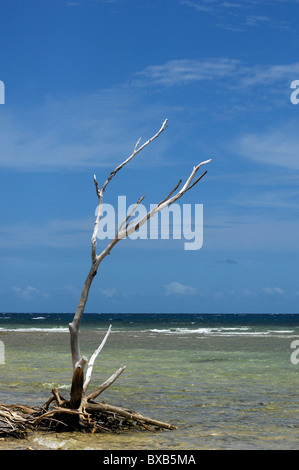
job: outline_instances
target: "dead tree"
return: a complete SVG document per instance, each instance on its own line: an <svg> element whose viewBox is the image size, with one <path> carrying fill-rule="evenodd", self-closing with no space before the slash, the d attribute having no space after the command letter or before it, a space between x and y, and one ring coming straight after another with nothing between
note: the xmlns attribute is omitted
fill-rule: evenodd
<svg viewBox="0 0 299 470"><path fill-rule="evenodd" d="M125 366L121 367L109 378L92 392L87 395L87 389L90 383L94 362L104 346L111 331L111 325L102 342L93 354L89 360L80 354L79 335L80 323L84 312L91 285L102 262L117 243L136 231L153 216L182 197L186 192L196 185L207 172L206 171L195 180L199 168L212 160L204 161L195 166L181 188L181 179L167 196L160 201L156 206L137 222L130 219L144 198L144 195L138 200L132 210L120 225L114 238L101 253L97 255L97 238L100 222L103 212L103 199L106 188L110 182L120 170L161 134L167 127L167 120L165 120L158 132L141 146L139 138L131 155L112 171L100 189L95 174L94 181L98 203L98 210L91 240L91 267L84 283L76 311L72 321L69 325L71 350L73 369L73 375L70 399L64 399L56 388L51 391L53 395L48 401L35 415L34 420L32 417L33 413L30 414L30 425L51 425L63 424L63 426L76 425L92 431L107 431L134 422L144 427L151 426L173 430L175 426L145 417L136 412L103 403L97 403L93 401L124 372ZM84 378L84 368L87 363L87 370Z"/></svg>

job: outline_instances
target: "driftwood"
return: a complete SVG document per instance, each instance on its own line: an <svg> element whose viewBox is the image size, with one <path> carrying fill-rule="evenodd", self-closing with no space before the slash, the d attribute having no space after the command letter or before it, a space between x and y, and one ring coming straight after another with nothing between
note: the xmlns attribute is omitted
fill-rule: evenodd
<svg viewBox="0 0 299 470"><path fill-rule="evenodd" d="M0 436L9 436L17 438L22 438L26 436L28 427L32 424L34 419L32 414L35 410L31 408L19 405L6 405L0 404Z"/></svg>
<svg viewBox="0 0 299 470"><path fill-rule="evenodd" d="M26 437L29 430L39 429L44 430L66 431L81 430L88 432L115 432L125 430L137 426L153 431L160 429L175 430L176 426L157 420L146 417L135 411L115 406L102 402L95 402L94 397L99 395L111 385L112 385L126 367L122 367L93 392L86 396L82 395L83 381L82 368L77 368L77 374L74 374L75 380L75 384L73 379L70 399L67 400L61 396L57 388L52 390L52 395L46 403L39 408L33 408L26 406L17 404L7 405L0 404L0 437L6 436L21 438ZM78 405L77 409L74 405Z"/></svg>
<svg viewBox="0 0 299 470"><path fill-rule="evenodd" d="M159 429L174 430L176 426L154 419L146 417L135 411L101 402L94 401L98 396L114 383L127 367L121 367L91 393L85 394L88 376L84 383L84 367L88 361L84 356L76 366L73 375L70 398L66 399L62 396L57 388L52 389L52 396L40 407L33 407L17 404L5 405L0 403L0 437L7 437L22 438L27 436L29 430L46 430L65 431L82 430L86 432L117 432L137 426L154 432ZM106 335L101 345L108 339ZM110 334L111 326L108 331Z"/></svg>
<svg viewBox="0 0 299 470"><path fill-rule="evenodd" d="M132 216L144 198L144 196L140 197L133 208L124 221L120 224L113 240L102 251L98 256L97 251L97 238L100 222L103 212L103 197L108 184L118 172L148 145L160 136L160 135L167 127L167 118L157 133L143 144L139 148L140 138L137 142L131 155L113 170L103 185L100 190L95 174L94 181L98 203L98 211L91 240L91 266L83 286L75 314L73 320L69 325L72 360L74 369L81 358L79 340L79 330L80 324L88 298L91 285L97 273L101 263L119 241L124 239L134 233L152 217L156 214L180 199L183 195L197 184L207 172L206 171L198 178L194 181L195 176L200 168L210 162L211 159L202 162L195 166L187 179L181 189L178 189L182 182L181 179L170 192L167 197L163 198L158 204L138 221L130 220ZM99 347L90 360L88 367L92 369L94 360L102 346ZM85 380L90 380L90 377Z"/></svg>
<svg viewBox="0 0 299 470"><path fill-rule="evenodd" d="M83 357L76 366L73 375L71 391L70 398L70 408L72 409L76 409L80 406L83 393L84 373L84 367L87 361L85 357Z"/></svg>
<svg viewBox="0 0 299 470"><path fill-rule="evenodd" d="M145 196L140 197L133 209L119 226L114 238L101 253L97 254L97 240L99 225L103 212L103 197L107 186L114 176L128 163L167 128L167 120L165 120L157 133L140 146L140 138L137 142L131 155L112 171L103 185L100 189L95 175L94 181L98 203L98 210L91 239L91 266L83 286L77 308L72 321L69 325L70 341L73 369L72 385L69 399L62 398L58 389L52 389L52 395L46 403L40 408L34 408L18 405L0 405L0 436L6 436L23 437L29 429L47 429L64 430L80 429L91 432L116 431L137 425L150 430L157 429L177 429L173 425L143 416L137 412L131 410L110 405L103 402L99 403L94 401L102 392L115 382L125 369L125 366L121 367L109 378L92 392L87 393L95 360L103 348L111 331L111 325L102 342L89 359L81 355L79 341L79 327L85 308L91 285L97 273L100 264L118 242L135 232L153 216L179 199L199 182L206 173L206 171L195 180L195 176L201 166L210 162L211 160L204 161L195 166L183 185L179 190L182 180L157 205L138 221L130 220ZM87 369L84 379L84 368L87 363Z"/></svg>
<svg viewBox="0 0 299 470"><path fill-rule="evenodd" d="M81 357L79 341L79 330L80 324L88 298L91 285L97 273L101 263L111 251L117 243L138 230L143 225L153 216L178 200L188 191L196 185L205 175L206 171L195 180L195 176L200 168L210 162L211 159L204 161L193 167L192 171L180 190L179 188L183 180L179 181L166 197L165 197L151 210L136 222L135 220L130 220L132 216L145 196L140 197L133 209L119 226L115 236L107 246L98 256L97 251L97 238L100 222L103 212L103 199L105 191L108 185L118 172L148 145L160 136L160 135L167 127L167 120L165 120L156 134L139 147L140 139L137 142L131 155L113 170L108 177L101 188L99 187L96 176L94 174L94 181L98 203L98 210L91 239L91 266L83 286L78 304L73 320L69 325L71 350L73 367L73 378L70 405L70 409L77 409L81 393L81 405L78 407L82 410L90 412L91 408L95 411L108 412L107 404L105 411L102 404L91 407L90 401L94 399L108 386L113 383L124 369L124 367L120 369L108 380L85 398L87 388L90 382L92 372L95 360L106 342L111 330L111 325L106 335L100 345L91 357L88 363L85 381L82 386L83 368L87 361L85 357ZM109 413L119 414L127 419L154 425L154 421L148 418L140 417L140 415L123 410L120 414L120 408L115 409ZM173 426L163 423L157 424L155 425L169 429L173 429ZM84 412L80 417L84 418Z"/></svg>

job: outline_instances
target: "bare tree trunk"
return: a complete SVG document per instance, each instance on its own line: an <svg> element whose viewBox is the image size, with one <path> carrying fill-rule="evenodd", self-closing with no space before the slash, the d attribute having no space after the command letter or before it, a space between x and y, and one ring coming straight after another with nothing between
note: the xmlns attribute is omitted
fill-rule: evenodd
<svg viewBox="0 0 299 470"><path fill-rule="evenodd" d="M70 408L73 409L77 409L80 407L83 393L84 375L84 367L87 361L87 360L84 356L77 364L74 371L73 375L71 391L70 398Z"/></svg>
<svg viewBox="0 0 299 470"><path fill-rule="evenodd" d="M148 145L162 133L167 126L167 120L165 120L157 133L140 147L139 148L140 138L136 144L133 153L111 173L100 190L95 175L94 176L94 180L98 201L98 214L94 225L94 229L91 242L92 248L91 256L92 260L92 264L90 270L83 286L79 302L72 323L69 324L70 337L71 341L71 349L73 368L75 369L76 365L80 360L79 332L80 322L85 309L86 303L88 299L89 291L93 280L97 272L99 265L121 238L125 238L126 234L118 232L116 236L102 252L99 256L96 253L96 243L99 225L102 214L103 195L107 186L114 176L133 158L144 148Z"/></svg>
<svg viewBox="0 0 299 470"><path fill-rule="evenodd" d="M95 174L94 177L94 182L98 199L98 213L95 222L91 242L91 267L83 286L78 305L73 320L69 325L72 362L74 371L73 376L70 406L73 409L79 407L89 384L95 359L104 345L110 333L111 327L109 329L102 343L92 356L88 365L85 383L83 376L83 369L86 362L86 358L81 358L79 340L79 330L80 324L86 305L91 285L97 273L100 264L118 242L137 230L153 216L180 198L190 189L197 184L206 173L205 171L199 178L194 181L194 177L201 166L212 161L207 160L194 167L190 175L181 189L177 190L181 184L182 180L170 191L167 197L163 198L157 206L149 212L137 222L129 220L144 197L139 198L133 209L119 226L115 237L99 255L96 253L98 229L103 210L103 196L107 186L114 176L131 160L143 149L161 134L167 128L167 120L165 120L158 132L141 146L139 148L140 138L136 144L133 153L111 173L100 190L98 184ZM122 367L105 383L87 397L92 399L99 395L104 389L116 380L125 367Z"/></svg>
<svg viewBox="0 0 299 470"><path fill-rule="evenodd" d="M79 330L80 324L81 319L85 309L86 303L88 299L89 292L92 282L94 278L97 273L97 267L93 264L90 270L83 286L80 298L75 315L72 322L73 323L69 323L70 338L71 349L73 368L75 369L76 365L80 360Z"/></svg>
<svg viewBox="0 0 299 470"><path fill-rule="evenodd" d="M167 120L165 120L157 133L139 148L140 138L136 144L133 153L110 174L100 190L95 175L94 180L98 201L98 214L94 225L94 229L91 242L92 248L91 256L92 262L90 270L83 286L79 302L72 323L69 324L73 368L75 369L76 365L80 360L79 333L79 328L81 319L84 312L90 289L93 280L96 275L100 264L106 256L110 253L112 249L120 240L125 238L137 230L153 216L180 198L190 189L199 182L206 173L205 172L194 182L194 176L202 165L209 163L211 159L203 162L193 168L193 170L182 188L176 194L175 192L181 184L182 179L168 195L153 209L137 222L128 221L144 198L144 195L138 200L130 214L126 218L120 225L114 239L108 245L98 256L96 253L96 241L98 232L99 224L102 214L103 195L108 184L112 179L126 164L155 139L167 128Z"/></svg>
<svg viewBox="0 0 299 470"><path fill-rule="evenodd" d="M150 425L168 429L175 429L175 426L160 421L145 417L136 412L102 403L95 403L93 400L111 385L121 374L125 370L125 365L119 369L101 385L86 396L86 392L89 385L95 360L103 348L111 331L111 325L104 338L89 360L85 356L81 357L79 339L79 332L80 324L87 302L91 285L97 273L100 264L118 242L136 231L153 216L180 198L200 181L207 171L194 181L195 176L201 166L210 162L211 160L204 161L193 168L191 173L180 190L178 190L182 180L171 190L167 197L163 198L156 206L137 222L130 219L144 197L139 198L133 209L120 225L114 238L100 254L96 254L98 229L103 210L103 196L107 186L112 179L125 165L164 131L168 125L166 119L157 133L147 141L139 147L140 138L136 144L134 150L130 156L111 172L100 190L95 175L94 182L98 199L98 212L95 222L91 242L91 267L84 283L79 301L73 320L69 325L71 350L73 369L72 387L69 400L63 399L56 388L52 390L53 395L39 411L23 407L21 410L18 405L8 408L0 404L0 436L1 434L1 426L7 427L14 432L22 434L25 423L31 426L41 426L44 422L49 427L59 424L67 427L64 417L69 416L72 424L75 422L94 432L98 430L110 430L101 422L116 416L120 417L116 422L121 423L124 419L128 422L135 421L143 426ZM55 402L57 406L50 411L48 407ZM88 362L86 376L84 381L84 367Z"/></svg>

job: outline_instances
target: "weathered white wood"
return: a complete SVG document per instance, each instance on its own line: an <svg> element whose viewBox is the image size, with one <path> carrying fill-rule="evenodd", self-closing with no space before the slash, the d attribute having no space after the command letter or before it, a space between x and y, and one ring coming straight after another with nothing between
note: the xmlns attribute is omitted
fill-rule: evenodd
<svg viewBox="0 0 299 470"><path fill-rule="evenodd" d="M126 366L122 366L124 367L119 368L113 375L102 384L93 392L91 393L87 396L87 400L93 400L100 394L105 390L111 385L115 382L115 381L126 368Z"/></svg>
<svg viewBox="0 0 299 470"><path fill-rule="evenodd" d="M95 352L94 352L89 361L87 370L85 380L83 387L83 393L85 394L86 391L90 382L92 372L95 360L103 348L106 342L111 331L112 325L110 325L108 330L104 338L99 346Z"/></svg>
<svg viewBox="0 0 299 470"><path fill-rule="evenodd" d="M177 427L173 425L146 417L136 412L128 410L115 406L110 405L105 403L99 403L95 404L87 403L86 408L87 411L91 410L96 411L103 411L107 413L116 414L120 416L125 417L126 419L135 421L148 424L162 428L169 429L177 429Z"/></svg>
<svg viewBox="0 0 299 470"><path fill-rule="evenodd" d="M118 242L139 229L144 224L153 216L180 198L190 189L199 182L206 172L194 181L194 178L200 167L210 162L211 159L202 162L195 166L181 189L177 191L182 179L174 188L160 203L137 222L128 221L144 197L139 198L132 211L120 225L114 238L98 256L96 252L97 244L97 236L102 213L103 195L108 184L115 175L119 171L142 150L161 134L167 128L167 120L165 120L158 132L139 147L140 138L136 144L133 153L124 161L111 172L101 189L99 188L95 174L94 180L98 201L98 211L94 226L91 243L92 247L91 252L92 265L83 286L79 302L72 323L69 324L69 328L71 340L71 348L73 367L80 361L79 330L80 323L88 297L91 285L100 264ZM84 385L85 391L89 383L94 361L102 348L101 346L95 352L91 359L88 375Z"/></svg>
<svg viewBox="0 0 299 470"><path fill-rule="evenodd" d="M140 138L136 144L133 153L124 161L111 172L101 189L99 188L95 174L94 177L94 181L98 198L98 213L95 222L91 242L92 247L91 252L92 265L83 286L77 308L73 320L69 325L71 350L73 367L75 367L80 358L79 333L79 328L81 319L84 312L89 293L90 287L94 278L97 273L98 266L120 239L116 237L115 239L110 242L108 246L104 249L100 255L96 254L97 243L96 243L99 225L102 214L103 194L108 184L118 171L120 171L125 165L163 132L167 126L167 119L166 119L157 133L143 144L139 148Z"/></svg>
<svg viewBox="0 0 299 470"><path fill-rule="evenodd" d="M100 220L102 216L102 208L103 198L104 192L108 184L111 180L117 173L119 171L131 160L140 152L161 134L167 127L167 119L166 119L159 130L154 136L149 139L140 147L138 147L141 139L138 140L135 146L132 154L124 161L112 171L100 190L97 182L96 175L94 175L94 181L98 198L98 211L96 219L94 226L94 229L92 237L92 260L95 264L96 260L96 241L99 225Z"/></svg>
<svg viewBox="0 0 299 470"><path fill-rule="evenodd" d="M80 299L72 323L69 323L70 338L71 346L71 352L72 356L73 368L75 368L77 363L80 361L81 354L80 356L79 335L79 329L80 323L85 307L88 297L91 284L96 273L97 267L93 264L84 283L81 293Z"/></svg>
<svg viewBox="0 0 299 470"><path fill-rule="evenodd" d="M120 239L124 238L135 232L137 230L143 225L153 216L157 213L161 211L166 207L170 205L174 202L180 198L193 186L202 178L198 178L198 180L193 183L194 177L200 167L205 164L209 163L212 160L210 159L205 161L194 167L192 172L186 181L184 185L174 196L166 198L156 205L156 207L149 212L137 222L129 228L128 227L129 224L126 225L126 229L118 232L117 237ZM177 189L178 185L171 191L170 196Z"/></svg>

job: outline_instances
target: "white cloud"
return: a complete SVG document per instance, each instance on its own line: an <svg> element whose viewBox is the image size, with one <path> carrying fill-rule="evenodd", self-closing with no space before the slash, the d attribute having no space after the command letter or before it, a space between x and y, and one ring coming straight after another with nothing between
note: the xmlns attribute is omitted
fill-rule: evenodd
<svg viewBox="0 0 299 470"><path fill-rule="evenodd" d="M250 15L246 17L246 24L249 26L255 26L261 23L270 22L271 22L271 18L266 16L256 15Z"/></svg>
<svg viewBox="0 0 299 470"><path fill-rule="evenodd" d="M260 11L258 3L254 0L246 0L230 2L231 1L215 0L200 0L200 2L195 0L181 0L181 4L187 6L200 13L206 13L215 16L218 21L215 21L214 25L221 28L238 32L250 27L258 27L256 26L267 24L271 27L286 28L287 26L286 22L282 20L277 20L277 17L272 16L260 15L259 12ZM264 11L268 9L269 15L273 14L273 7L278 2L298 3L298 0L274 0L274 4L271 0L264 0Z"/></svg>
<svg viewBox="0 0 299 470"><path fill-rule="evenodd" d="M131 85L138 87L169 87L180 86L208 80L215 80L215 86L219 85L223 87L223 80L226 80L225 85L227 89L242 90L263 85L267 87L272 84L276 84L281 83L285 86L290 86L290 84L299 74L299 63L264 65L259 64L249 65L233 58L210 58L201 60L193 59L182 59L172 60L162 64L150 65L143 70L136 73ZM267 21L266 17L262 20Z"/></svg>
<svg viewBox="0 0 299 470"><path fill-rule="evenodd" d="M278 287L266 287L264 288L263 289L264 293L268 295L280 295L284 294L284 290Z"/></svg>
<svg viewBox="0 0 299 470"><path fill-rule="evenodd" d="M295 170L299 170L299 158L298 154L299 142L298 123L288 122L287 124L278 128L275 127L262 133L246 134L238 138L231 146L237 153L247 158L260 162L283 167Z"/></svg>
<svg viewBox="0 0 299 470"><path fill-rule="evenodd" d="M118 292L116 288L114 287L109 287L111 288L100 289L100 293L106 297L108 298L112 298L117 296L118 294Z"/></svg>
<svg viewBox="0 0 299 470"><path fill-rule="evenodd" d="M282 81L290 85L291 81L298 76L299 72L299 62L293 62L295 63L285 64L261 65L257 64L253 66L243 66L241 70L242 72L242 77L241 86L245 87L250 86L263 85L267 86L267 85Z"/></svg>
<svg viewBox="0 0 299 470"><path fill-rule="evenodd" d="M214 10L213 6L208 6L196 3L194 1L186 0L182 0L181 3L182 4L189 6L193 8L198 11L205 12L210 12L214 11Z"/></svg>
<svg viewBox="0 0 299 470"><path fill-rule="evenodd" d="M45 292L40 292L39 289L29 285L26 288L12 287L13 292L20 298L29 301L36 297L49 297L49 294Z"/></svg>
<svg viewBox="0 0 299 470"><path fill-rule="evenodd" d="M167 87L184 85L188 83L234 76L237 72L240 62L237 60L225 58L221 59L194 60L188 59L172 60L160 65L152 65L147 67L142 71L136 74L136 79L132 84L136 86L163 86Z"/></svg>
<svg viewBox="0 0 299 470"><path fill-rule="evenodd" d="M184 285L178 282L173 282L167 285L164 285L164 291L166 296L178 294L183 295L194 295L198 292L196 288L191 287L187 285Z"/></svg>
<svg viewBox="0 0 299 470"><path fill-rule="evenodd" d="M1 142L0 167L33 171L40 171L68 169L76 171L89 168L93 171L103 167L111 169L131 153L139 136L144 141L154 133L165 118L165 112L174 113L183 110L157 104L157 101L150 103L143 92L152 86L159 89L189 85L196 83L213 82L213 86L219 90L225 89L226 93L251 90L253 95L257 88L261 94L261 85L268 87L268 93L272 90L271 84L283 86L287 93L291 82L299 75L299 63L249 66L239 60L225 58L184 59L172 60L162 64L153 64L133 75L130 83L93 93L58 99L49 98L43 103L29 110L6 108L0 119L0 138ZM140 164L149 165L165 164L162 156L174 143L166 139L161 139L150 159L139 158Z"/></svg>
<svg viewBox="0 0 299 470"><path fill-rule="evenodd" d="M21 109L6 108L0 118L0 138L1 144L0 167L34 171L42 171L62 169L66 168L74 171L89 167L92 171L102 167L112 169L133 151L137 140L141 137L141 144L154 134L167 116L162 114L160 106L142 104L142 92L137 96L130 87L121 87L102 90L92 94L86 94L58 99L48 99L38 106L32 107L30 111ZM146 160L147 165L157 164L164 146L164 142L150 159Z"/></svg>

